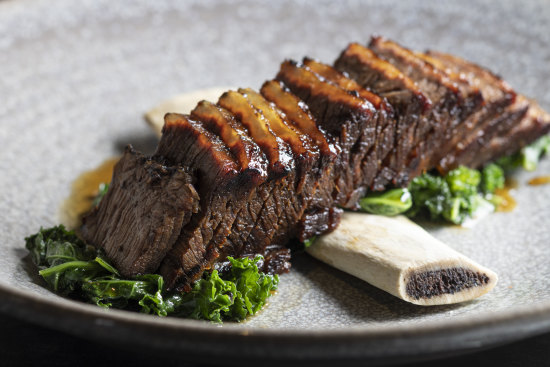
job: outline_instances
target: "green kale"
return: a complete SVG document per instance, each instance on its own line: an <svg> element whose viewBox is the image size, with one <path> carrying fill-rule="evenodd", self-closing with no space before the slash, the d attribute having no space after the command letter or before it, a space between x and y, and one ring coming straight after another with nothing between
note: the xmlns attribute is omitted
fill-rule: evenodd
<svg viewBox="0 0 550 367"><path fill-rule="evenodd" d="M520 151L521 157L521 164L523 168L529 171L535 170L541 157L545 154L548 154L550 151L550 135L546 135L539 139L533 143L525 147Z"/></svg>
<svg viewBox="0 0 550 367"><path fill-rule="evenodd" d="M26 238L26 247L29 251L33 261L40 268L57 265L67 261L76 260L82 260L87 261L95 258L95 249L91 246L86 245L83 241L79 239L73 231L68 231L62 224L48 229L41 228L39 232Z"/></svg>
<svg viewBox="0 0 550 367"><path fill-rule="evenodd" d="M484 167L481 173L481 184L480 188L483 193L487 195L494 193L496 189L500 189L504 187L505 183L505 177L503 169L496 164L492 163Z"/></svg>
<svg viewBox="0 0 550 367"><path fill-rule="evenodd" d="M155 274L147 274L128 279L122 277L116 269L105 260L102 253L87 245L74 234L61 225L48 229L42 229L36 234L26 238L26 245L35 264L41 269L39 273L54 292L108 308L130 309L161 316L174 315L221 322L225 320L241 321L248 315L252 315L262 308L266 300L277 287L279 277L265 274L259 271L257 264L263 257L235 259L228 258L231 263L231 270L222 279L216 270L204 274L189 293L166 292L162 276Z"/></svg>
<svg viewBox="0 0 550 367"><path fill-rule="evenodd" d="M310 247L315 241L316 240L316 236L314 236L308 239L303 242L303 247L306 248Z"/></svg>
<svg viewBox="0 0 550 367"><path fill-rule="evenodd" d="M149 274L138 276L132 279L121 279L118 275L111 274L103 276L92 278L82 283L82 294L85 295L86 299L100 306L108 308L111 307L122 309L130 307L134 308L141 306L143 313L154 313L166 316L163 303L162 291L164 282L162 276L155 274Z"/></svg>
<svg viewBox="0 0 550 367"><path fill-rule="evenodd" d="M412 196L407 188L397 188L386 191L370 193L359 201L361 209L369 213L390 216L394 216L405 212L411 208L412 204Z"/></svg>
<svg viewBox="0 0 550 367"><path fill-rule="evenodd" d="M529 145L523 148L518 152L510 156L500 158L496 163L506 171L510 171L520 167L528 171L532 171L535 170L541 157L546 154L550 153L550 135L545 135Z"/></svg>
<svg viewBox="0 0 550 367"><path fill-rule="evenodd" d="M448 185L451 193L456 197L468 197L477 194L478 190L478 186L481 181L481 174L478 170L472 169L462 166L461 166L449 172L444 178Z"/></svg>
<svg viewBox="0 0 550 367"><path fill-rule="evenodd" d="M412 207L406 214L411 217L427 216L435 220L442 219L457 224L461 224L469 218L475 217L479 209L485 211L489 209L494 210L493 193L496 188L502 187L504 180L503 172L496 166L487 166L482 172L462 166L451 171L444 177L434 175L426 173L412 180L409 187L413 203Z"/></svg>
<svg viewBox="0 0 550 367"><path fill-rule="evenodd" d="M266 300L277 287L279 279L277 275L272 276L259 272L257 263L263 259L260 255L253 259L246 258L236 259L227 257L231 264L231 271L222 280L216 269L198 281L190 292L185 294L174 294L167 299L168 310L180 316L209 320L216 322L224 320L238 321L242 320L248 315L253 315L262 308Z"/></svg>

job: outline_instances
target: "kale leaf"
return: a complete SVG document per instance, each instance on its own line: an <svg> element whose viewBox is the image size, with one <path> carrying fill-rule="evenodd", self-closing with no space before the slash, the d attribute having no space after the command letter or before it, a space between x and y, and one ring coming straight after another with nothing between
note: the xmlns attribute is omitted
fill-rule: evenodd
<svg viewBox="0 0 550 367"><path fill-rule="evenodd" d="M95 249L91 246L86 245L83 241L78 238L75 232L67 230L62 224L48 229L40 228L39 232L26 238L26 247L29 251L33 261L38 267L42 268L57 265L70 260L82 260L87 261L95 258Z"/></svg>
<svg viewBox="0 0 550 367"><path fill-rule="evenodd" d="M411 217L427 216L435 220L442 219L460 225L470 218L474 218L478 212L487 211L493 211L497 200L494 191L504 186L504 175L502 169L496 165L488 165L481 171L461 166L451 171L443 177L426 173L412 180L409 187L412 196L413 206L406 214Z"/></svg>
<svg viewBox="0 0 550 367"><path fill-rule="evenodd" d="M505 184L505 175L503 169L496 164L492 163L484 167L481 173L481 179L480 188L483 193L487 195L492 194L498 189L504 188Z"/></svg>
<svg viewBox="0 0 550 367"><path fill-rule="evenodd" d="M518 152L510 156L500 158L496 163L506 171L510 171L520 167L528 171L532 171L535 170L541 157L546 154L550 154L550 135L545 135L529 145L523 148Z"/></svg>
<svg viewBox="0 0 550 367"><path fill-rule="evenodd" d="M246 258L236 259L228 257L232 267L223 280L216 269L195 283L191 292L184 294L173 294L166 300L168 312L181 316L218 322L225 320L238 321L243 320L248 314L253 315L261 309L272 292L277 289L279 279L277 275L268 275L258 271L257 263L263 259L260 255L252 259Z"/></svg>
<svg viewBox="0 0 550 367"><path fill-rule="evenodd" d="M386 191L370 193L359 201L361 209L369 213L388 216L394 216L405 212L411 208L412 204L412 196L407 188L397 188Z"/></svg>
<svg viewBox="0 0 550 367"><path fill-rule="evenodd" d="M310 247L315 241L317 237L315 236L314 236L310 238L305 240L303 243L303 245L304 249Z"/></svg>
<svg viewBox="0 0 550 367"><path fill-rule="evenodd" d="M39 273L53 291L61 295L68 296L108 308L130 309L161 316L174 315L220 322L224 320L241 321L248 315L253 315L261 309L272 292L277 289L278 275L268 275L259 271L257 264L262 261L262 257L236 259L228 258L231 264L229 273L221 278L216 270L204 274L203 278L196 282L190 293L166 292L162 276L155 274L142 275L129 279L122 277L116 269L106 261L101 252L83 242L73 233L61 225L47 229L41 229L38 233L26 238L26 246L30 253L34 263L41 269Z"/></svg>

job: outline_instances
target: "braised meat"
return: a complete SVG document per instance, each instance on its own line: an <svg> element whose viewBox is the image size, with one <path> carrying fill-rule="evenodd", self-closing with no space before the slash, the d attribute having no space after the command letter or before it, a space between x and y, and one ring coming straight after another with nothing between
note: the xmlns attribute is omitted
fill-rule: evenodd
<svg viewBox="0 0 550 367"><path fill-rule="evenodd" d="M283 62L275 79L265 82L259 92L247 88L225 92L216 103L201 101L189 115L166 114L163 135L153 157L144 157L129 148L115 168L109 191L100 204L85 217L82 232L86 240L105 249L108 256L123 275L130 276L150 272L160 272L170 289L188 290L205 270L223 266L228 257L264 255L263 270L274 274L290 270L290 253L286 246L291 239L303 240L336 229L343 209L357 210L359 199L369 191L407 185L411 179L428 170L437 169L444 173L460 164L478 167L505 154L511 154L550 130L550 117L533 102L513 91L502 79L483 68L451 55L431 51L424 53L414 52L384 38L374 37L368 46L350 44L332 66L310 59Z"/></svg>

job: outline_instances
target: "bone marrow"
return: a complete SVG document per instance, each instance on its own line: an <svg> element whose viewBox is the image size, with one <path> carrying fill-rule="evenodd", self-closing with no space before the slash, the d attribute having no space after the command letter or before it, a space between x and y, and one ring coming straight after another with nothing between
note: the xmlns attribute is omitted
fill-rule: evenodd
<svg viewBox="0 0 550 367"><path fill-rule="evenodd" d="M424 298L427 299L445 294L453 295L466 289L470 288L483 286L488 284L490 279L487 274L460 267L447 268L436 270L420 272L416 272L410 275L406 285L406 289L407 295L417 300Z"/></svg>

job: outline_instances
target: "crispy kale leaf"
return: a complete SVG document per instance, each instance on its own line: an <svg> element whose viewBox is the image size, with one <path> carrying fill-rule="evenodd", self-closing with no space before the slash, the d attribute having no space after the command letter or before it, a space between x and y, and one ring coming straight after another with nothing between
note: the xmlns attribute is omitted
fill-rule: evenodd
<svg viewBox="0 0 550 367"><path fill-rule="evenodd" d="M26 245L35 264L41 269L39 273L53 291L64 296L68 296L108 308L130 309L161 316L173 315L222 322L222 320L241 321L248 315L252 315L262 308L270 294L277 289L278 277L265 274L258 270L257 263L262 260L261 255L253 259L246 258L238 259L228 258L232 265L228 274L222 278L216 270L205 274L194 286L190 293L175 293L165 291L162 275L148 274L129 279L123 278L116 269L105 260L101 252L86 244L73 233L60 226L42 230L36 234L26 238Z"/></svg>

